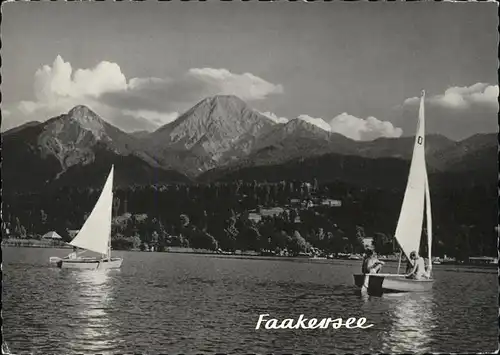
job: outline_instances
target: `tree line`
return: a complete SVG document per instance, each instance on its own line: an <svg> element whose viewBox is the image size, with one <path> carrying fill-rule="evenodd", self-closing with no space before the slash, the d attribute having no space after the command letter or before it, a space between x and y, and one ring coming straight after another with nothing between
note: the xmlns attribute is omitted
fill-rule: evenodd
<svg viewBox="0 0 500 355"><path fill-rule="evenodd" d="M182 184L143 186L133 186L115 191L113 212L114 216L112 238L113 247L119 249L142 248L154 245L158 251L171 246L208 249L269 251L286 250L293 255L316 248L328 253L358 253L363 251L363 238L372 237L376 251L383 254L397 252L398 248L392 237L397 223L404 191L399 189L361 187L338 182L319 184L314 180L309 182L299 181L283 181L278 183L252 182L237 182L192 185ZM489 186L475 186L465 189L437 189L432 192L434 237L432 254L452 256L462 260L472 255L496 255L496 234L493 227L497 224L496 190ZM13 236L25 238L55 230L66 240L70 240L69 230L79 229L92 209L100 193L99 189L65 187L55 191L24 194L9 194L4 192L2 218ZM328 198L342 201L341 207L330 207L319 204L309 207L294 204L292 200L317 202ZM249 217L271 207L284 207L284 212L270 216L262 216L260 220L254 220Z"/></svg>

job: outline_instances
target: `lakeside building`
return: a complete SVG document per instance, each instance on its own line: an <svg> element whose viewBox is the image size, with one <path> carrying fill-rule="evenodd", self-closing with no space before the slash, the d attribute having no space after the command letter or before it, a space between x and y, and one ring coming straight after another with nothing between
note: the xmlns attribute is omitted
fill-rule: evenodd
<svg viewBox="0 0 500 355"><path fill-rule="evenodd" d="M43 235L41 239L59 240L62 240L62 238L59 234L54 231L50 231L52 232L49 232L44 235Z"/></svg>
<svg viewBox="0 0 500 355"><path fill-rule="evenodd" d="M498 258L485 256L481 256L477 257L469 257L469 263L472 264L494 264L498 263Z"/></svg>

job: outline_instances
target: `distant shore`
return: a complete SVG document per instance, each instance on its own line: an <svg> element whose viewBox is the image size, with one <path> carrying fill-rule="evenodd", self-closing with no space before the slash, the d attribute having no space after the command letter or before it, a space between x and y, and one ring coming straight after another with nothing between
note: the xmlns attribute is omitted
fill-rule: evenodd
<svg viewBox="0 0 500 355"><path fill-rule="evenodd" d="M3 246L14 247L20 247L43 248L50 248L71 249L73 246L68 245L63 242L55 240L21 239L5 239L1 241L2 248Z"/></svg>
<svg viewBox="0 0 500 355"><path fill-rule="evenodd" d="M304 256L267 255L254 251L242 251L238 250L234 252L222 252L206 249L198 249L182 247L166 247L163 253L198 254L211 255L228 258L236 258L267 259L271 258L282 259L298 259L320 261L324 262L329 261L347 260L354 262L359 262L362 260L354 259L350 259L345 257L329 258L309 256ZM71 246L62 242L49 240L23 239L6 239L1 242L2 247L40 248L72 249ZM441 262L441 266L474 266L490 268L496 268L499 264L478 264L466 262L462 263L454 261ZM399 259L385 258L383 261L387 263L397 263ZM158 251L150 251L137 249L123 250L123 251L142 252L152 252L156 253ZM118 248L116 251L120 251Z"/></svg>

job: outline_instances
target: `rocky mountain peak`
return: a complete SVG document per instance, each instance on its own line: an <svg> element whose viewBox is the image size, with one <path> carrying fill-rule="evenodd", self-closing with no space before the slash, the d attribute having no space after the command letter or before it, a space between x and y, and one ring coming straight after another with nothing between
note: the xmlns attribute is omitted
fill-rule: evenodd
<svg viewBox="0 0 500 355"><path fill-rule="evenodd" d="M217 95L201 101L173 122L164 126L152 134L154 139L160 144L183 150L189 150L200 156L209 156L214 160L219 160L228 150L248 150L252 140L268 128L273 127L273 122L250 107L241 99L233 95Z"/></svg>
<svg viewBox="0 0 500 355"><path fill-rule="evenodd" d="M86 106L80 105L70 110L67 114L57 117L46 122L43 130L38 139L38 144L43 155L54 155L59 161L63 170L73 165L81 163L86 164L91 162L95 157L93 152L93 148L96 144L111 141L106 132L106 123L95 113Z"/></svg>
<svg viewBox="0 0 500 355"><path fill-rule="evenodd" d="M91 132L96 138L101 139L105 133L105 121L94 112L86 106L82 105L78 105L72 109L65 115L64 120L66 124L77 124L83 129Z"/></svg>
<svg viewBox="0 0 500 355"><path fill-rule="evenodd" d="M98 115L91 110L91 109L84 105L77 105L68 112L68 115L71 116L75 117L78 116L85 116L89 115L96 116Z"/></svg>

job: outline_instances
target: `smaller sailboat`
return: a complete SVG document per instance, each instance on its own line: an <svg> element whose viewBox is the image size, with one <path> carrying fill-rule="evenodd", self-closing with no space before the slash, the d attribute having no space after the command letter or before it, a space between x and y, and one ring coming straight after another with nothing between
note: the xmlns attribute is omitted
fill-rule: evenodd
<svg viewBox="0 0 500 355"><path fill-rule="evenodd" d="M69 244L73 246L75 251L64 258L54 257L50 257L50 262L60 268L77 269L103 269L120 268L123 261L123 258L113 258L111 255L111 230L112 216L113 194L112 190L113 186L114 166L112 166L109 174L100 196L91 213L78 233L75 237ZM83 249L83 252L90 251L101 255L101 257L80 257L76 251L77 247Z"/></svg>
<svg viewBox="0 0 500 355"><path fill-rule="evenodd" d="M424 103L425 93L423 90L420 102L418 123L409 175L402 206L394 238L395 238L406 257L413 265L412 254L418 253L423 229L424 210L427 230L427 248L429 264L426 277L415 279L409 279L403 274L389 274L354 274L354 284L362 289L367 288L368 293L377 294L388 292L406 292L427 291L432 289L433 281L431 273L432 267L432 256L431 252L432 240L432 220L430 196L425 155L425 118Z"/></svg>

